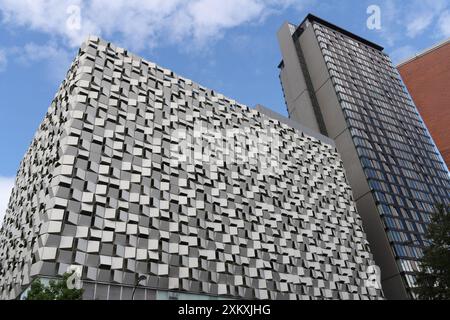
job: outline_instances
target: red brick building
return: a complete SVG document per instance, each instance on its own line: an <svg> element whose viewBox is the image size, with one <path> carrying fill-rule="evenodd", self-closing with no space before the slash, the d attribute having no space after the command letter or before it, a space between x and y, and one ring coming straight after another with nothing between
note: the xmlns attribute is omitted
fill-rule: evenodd
<svg viewBox="0 0 450 320"><path fill-rule="evenodd" d="M448 167L450 167L450 38L448 40L427 50L404 62L399 65L398 69L420 113Z"/></svg>

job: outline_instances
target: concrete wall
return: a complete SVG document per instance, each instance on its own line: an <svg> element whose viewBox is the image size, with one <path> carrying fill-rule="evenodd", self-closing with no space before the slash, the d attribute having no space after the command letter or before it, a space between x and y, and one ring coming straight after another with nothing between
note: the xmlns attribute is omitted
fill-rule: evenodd
<svg viewBox="0 0 450 320"><path fill-rule="evenodd" d="M286 102L290 116L301 124L314 130L320 132L319 127L307 89L306 81L305 80L292 37L292 30L289 23L285 23L279 30L277 34L278 39L282 53L283 59L283 66L280 77L284 90Z"/></svg>

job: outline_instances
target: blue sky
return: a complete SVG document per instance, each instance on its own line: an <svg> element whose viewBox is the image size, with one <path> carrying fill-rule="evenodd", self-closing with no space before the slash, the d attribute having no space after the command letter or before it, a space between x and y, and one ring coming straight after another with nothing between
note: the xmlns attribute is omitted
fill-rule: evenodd
<svg viewBox="0 0 450 320"><path fill-rule="evenodd" d="M444 0L342 0L338 1L314 0L151 0L147 1L129 0L27 0L0 0L0 151L0 217L5 207L17 168L29 144L72 60L75 56L79 45L88 34L94 34L128 49L145 58L250 106L260 103L280 113L285 114L285 107L279 82L277 66L281 60L275 33L284 21L298 23L310 12L383 46L396 63L449 37L450 37L450 0ZM369 16L366 11L371 4L380 7L381 30L370 30L366 23Z"/></svg>

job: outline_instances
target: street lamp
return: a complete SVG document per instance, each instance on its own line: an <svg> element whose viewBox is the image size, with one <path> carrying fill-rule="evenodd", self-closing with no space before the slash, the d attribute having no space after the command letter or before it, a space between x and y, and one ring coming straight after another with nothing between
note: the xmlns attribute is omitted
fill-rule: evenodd
<svg viewBox="0 0 450 320"><path fill-rule="evenodd" d="M141 276L137 277L135 282L134 287L132 294L132 299L130 300L134 300L135 293L138 286L140 282L147 279L148 278L144 275L139 275Z"/></svg>

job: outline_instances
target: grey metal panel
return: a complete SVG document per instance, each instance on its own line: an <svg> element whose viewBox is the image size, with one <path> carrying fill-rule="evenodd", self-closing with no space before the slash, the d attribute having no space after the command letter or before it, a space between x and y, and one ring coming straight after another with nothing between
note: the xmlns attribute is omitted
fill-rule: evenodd
<svg viewBox="0 0 450 320"><path fill-rule="evenodd" d="M304 126L290 118L287 118L261 105L257 105L255 108L260 112L266 115L271 118L279 121L286 124L291 127L303 132L307 135L317 138L319 140L332 146L335 146L335 141L326 136L322 135L316 131Z"/></svg>
<svg viewBox="0 0 450 320"><path fill-rule="evenodd" d="M202 295L257 299L329 299L333 298L376 299L383 297L380 290L372 291L366 289L367 269L373 262L341 160L331 140L314 133L261 107L256 111L93 36L82 47L22 162L3 227L0 231L0 286L2 299L15 298L35 277L61 275L68 264L83 266L82 280L96 282L95 286L87 285L86 298L117 298L117 290L111 290L111 284L122 285L120 299L129 299L136 274L148 276L142 285L145 289L185 291ZM200 135L202 139L213 138L214 129L234 133L237 140L244 139L251 145L259 139L248 140L248 131L268 138L277 164L269 168L262 167L260 155L221 161L202 152L200 158L173 163L171 149L179 146L173 131L182 128L192 135L199 124L208 130ZM224 142L224 135L219 135L217 142ZM237 151L238 158L246 154Z"/></svg>

